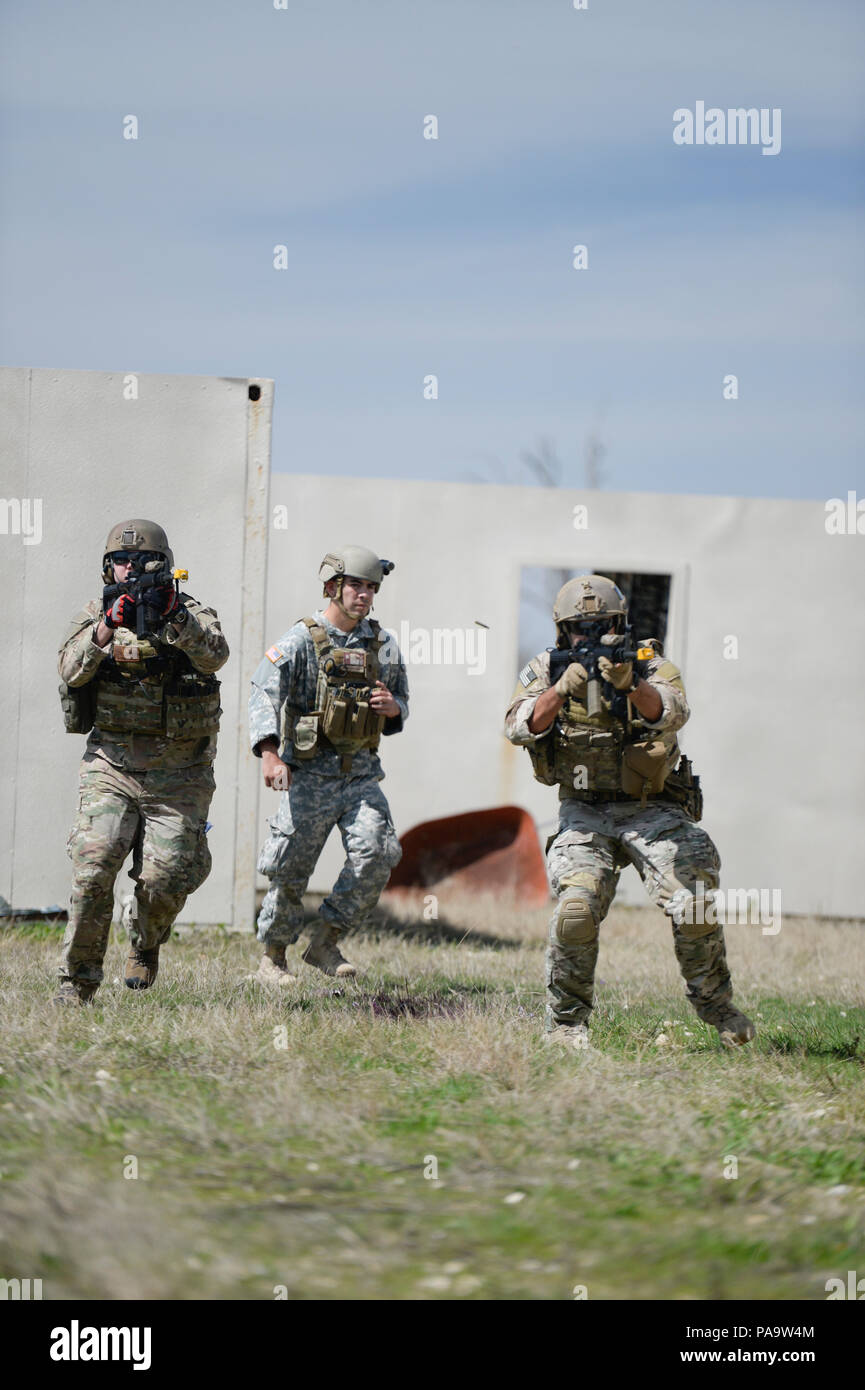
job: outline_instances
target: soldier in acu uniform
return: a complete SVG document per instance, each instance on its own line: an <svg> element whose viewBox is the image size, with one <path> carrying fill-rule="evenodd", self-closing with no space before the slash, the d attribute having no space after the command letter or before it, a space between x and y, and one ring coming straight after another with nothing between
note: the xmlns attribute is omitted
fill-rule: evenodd
<svg viewBox="0 0 865 1390"><path fill-rule="evenodd" d="M702 913L693 911L697 881L710 891L718 887L720 860L712 840L695 822L700 813L689 764L680 758L675 734L690 717L680 672L664 655L659 641L641 641L639 676L632 660L615 660L628 617L623 594L609 578L593 575L572 580L559 591L553 611L558 647L537 656L523 669L506 719L505 734L514 744L527 746L539 781L560 787L560 827L547 844L548 871L558 902L552 918L546 962L548 1001L545 1020L548 1040L586 1048L601 924L611 904L622 867L634 864L651 899L670 916L675 950L690 1001L700 1018L716 1027L725 1046L740 1046L754 1038L754 1025L734 1007L722 927L704 922ZM551 656L558 672L557 652L571 650L588 636L594 641L598 672L591 679L580 661L570 661L556 680L551 679ZM610 652L597 659L598 643Z"/></svg>
<svg viewBox="0 0 865 1390"><path fill-rule="evenodd" d="M408 688L405 668L395 644L368 615L383 578L394 566L363 547L349 545L327 555L319 568L327 606L294 624L267 652L253 676L249 708L251 746L261 759L265 784L284 791L257 869L271 880L258 919L258 938L266 948L256 979L279 985L293 980L286 963L286 946L295 943L303 925L302 895L332 828L338 824L347 859L335 885L320 907L320 923L301 959L332 976L356 975L356 968L342 956L338 940L349 927L360 925L377 900L402 852L380 784L384 775L377 753L380 737L400 732L408 715Z"/></svg>
<svg viewBox="0 0 865 1390"><path fill-rule="evenodd" d="M215 612L179 590L172 577L173 557L164 529L149 520L131 520L114 527L107 538L103 563L103 599L90 602L71 623L59 653L62 702L69 732L90 732L80 772L78 813L67 844L73 867L73 886L56 1002L90 1002L100 982L112 915L114 881L125 857L132 850L135 887L129 918L131 948L124 975L127 987L146 990L156 979L160 949L186 899L209 875L211 859L205 836L207 813L215 785L212 771L219 719L219 684L214 675L230 654Z"/></svg>

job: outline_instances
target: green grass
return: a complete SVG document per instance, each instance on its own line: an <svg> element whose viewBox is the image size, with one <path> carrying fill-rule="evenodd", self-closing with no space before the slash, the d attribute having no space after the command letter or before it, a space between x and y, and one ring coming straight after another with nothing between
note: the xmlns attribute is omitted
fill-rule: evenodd
<svg viewBox="0 0 865 1390"><path fill-rule="evenodd" d="M777 938L727 930L737 999L758 1023L752 1046L727 1054L685 1003L666 934L657 913L616 910L604 927L591 1055L552 1052L542 1043L543 913L521 914L490 905L453 904L452 931L417 931L408 906L384 929L350 939L350 954L365 970L360 982L335 982L297 963L299 984L276 996L245 980L260 954L251 936L190 931L164 949L158 985L140 996L115 983L126 951L113 941L96 1008L56 1010L51 1003L58 931L36 923L2 933L0 1002L6 1023L0 1051L0 1277L42 1278L45 1298L272 1298L281 1285L291 1298L570 1299L575 1285L586 1285L589 1298L823 1299L826 1278L865 1268L862 1232L865 1203L865 1013L861 998L862 928L789 920ZM138 1163L138 1179L123 1178L131 1155Z"/></svg>

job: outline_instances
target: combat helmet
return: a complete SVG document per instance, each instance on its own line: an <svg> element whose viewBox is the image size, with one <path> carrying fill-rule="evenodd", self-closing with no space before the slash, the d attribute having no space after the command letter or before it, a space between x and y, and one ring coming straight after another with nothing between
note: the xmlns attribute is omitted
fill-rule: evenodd
<svg viewBox="0 0 865 1390"><path fill-rule="evenodd" d="M111 528L106 542L103 560L103 579L106 584L113 583L113 573L109 557L114 552L120 550L158 553L163 556L169 568L174 568L174 558L164 529L156 523L145 519L132 519L117 524Z"/></svg>
<svg viewBox="0 0 865 1390"><path fill-rule="evenodd" d="M563 624L574 621L585 621L609 619L616 619L618 628L627 618L627 602L622 592L612 580L603 576L593 574L578 577L567 582L560 590L555 599L553 610L553 618L560 636L563 632Z"/></svg>
<svg viewBox="0 0 865 1390"><path fill-rule="evenodd" d="M326 553L319 570L319 577L324 585L333 578L342 580L346 575L366 580L377 585L381 584L383 577L390 573L395 567L393 562L378 557L370 550L364 547L348 544ZM339 589L340 596L342 587L340 582Z"/></svg>

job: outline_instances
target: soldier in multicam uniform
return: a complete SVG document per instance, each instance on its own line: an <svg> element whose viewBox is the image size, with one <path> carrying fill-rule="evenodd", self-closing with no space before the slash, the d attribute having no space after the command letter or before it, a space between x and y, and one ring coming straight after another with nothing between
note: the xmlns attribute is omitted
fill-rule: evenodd
<svg viewBox="0 0 865 1390"><path fill-rule="evenodd" d="M286 946L295 943L303 925L302 894L333 826L338 824L347 858L333 889L320 906L320 921L301 959L330 975L349 976L358 973L340 952L338 940L349 927L360 925L377 900L402 852L380 784L384 775L377 753L380 736L399 733L408 714L408 683L397 645L369 615L382 580L395 566L362 547L349 545L326 555L319 572L328 606L295 623L267 652L253 676L249 708L251 749L262 758L264 784L284 792L257 867L271 882L258 918L258 938L266 948L256 979L280 985L294 980L286 965Z"/></svg>
<svg viewBox="0 0 865 1390"><path fill-rule="evenodd" d="M112 918L114 881L125 857L133 850L132 878L136 881L128 920L131 948L124 975L127 987L149 989L157 975L159 951L188 895L205 881L212 862L206 839L206 817L215 786L213 770L219 719L219 684L214 675L230 655L216 614L166 580L174 564L165 531L153 522L137 519L113 527L104 546L103 579L105 586L124 585L150 570L154 586L147 593L148 631L138 637L137 600L130 592L89 602L72 622L58 654L62 701L69 731L90 733L80 771L78 813L66 847L73 864L73 886L56 1002L90 1003L103 975L102 965Z"/></svg>
<svg viewBox="0 0 865 1390"><path fill-rule="evenodd" d="M559 830L547 843L548 871L558 902L552 918L546 962L548 1040L586 1049L601 923L610 908L621 869L632 862L652 900L671 917L674 947L689 1000L701 1019L717 1027L722 1043L733 1048L754 1038L754 1025L734 1007L722 927L702 921L703 914L692 911L698 880L710 891L718 886L720 861L714 844L681 803L682 786L675 771L679 753L675 734L690 716L679 669L664 657L660 642L649 639L638 644L653 651L644 664L645 679L635 675L632 662L599 657L600 710L589 715L587 670L574 660L553 685L550 673L550 650L534 658L522 671L506 718L505 735L515 744L528 747L538 780L561 787ZM559 649L574 648L590 628L615 657L616 638L628 620L625 598L611 579L593 575L571 580L559 591L553 611Z"/></svg>

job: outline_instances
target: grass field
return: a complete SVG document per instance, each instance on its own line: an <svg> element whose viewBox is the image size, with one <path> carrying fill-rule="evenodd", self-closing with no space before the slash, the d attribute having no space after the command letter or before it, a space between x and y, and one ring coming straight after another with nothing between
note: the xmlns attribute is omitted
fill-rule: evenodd
<svg viewBox="0 0 865 1390"><path fill-rule="evenodd" d="M42 1278L44 1298L272 1299L280 1286L291 1299L571 1299L580 1285L590 1299L826 1299L825 1280L865 1268L865 1008L865 932L860 925L788 919L777 936L763 936L758 925L726 928L737 1001L758 1023L755 1043L727 1054L684 1001L666 923L657 911L614 909L603 928L592 1054L553 1053L542 1044L544 909L525 913L478 901L441 900L439 921L425 923L408 903L383 910L373 930L350 938L346 951L366 973L359 982L336 982L298 963L299 983L274 996L245 980L261 954L252 936L188 930L164 949L156 988L138 995L121 984L126 945L113 938L95 1009L51 1007L60 933L44 924L0 933L0 1003L4 1019L0 1081L0 1278Z"/></svg>

